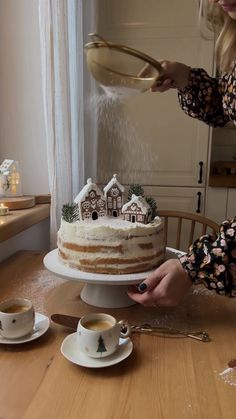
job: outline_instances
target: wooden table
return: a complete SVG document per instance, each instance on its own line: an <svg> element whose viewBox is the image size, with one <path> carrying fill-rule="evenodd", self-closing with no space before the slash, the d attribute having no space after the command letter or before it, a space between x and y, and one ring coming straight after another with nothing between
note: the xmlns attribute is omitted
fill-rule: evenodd
<svg viewBox="0 0 236 419"><path fill-rule="evenodd" d="M163 326L170 326L193 330L204 329L211 335L212 341L208 343L199 342L188 338L170 338L133 334L134 349L130 357L119 364L103 369L88 369L73 364L64 358L60 351L62 340L72 331L52 323L48 332L37 340L20 345L0 345L0 418L7 419L141 419L191 419L236 419L236 371L232 383L226 382L220 374L227 368L227 362L236 356L236 300L218 296L200 287L190 292L179 307L175 309L144 308L138 305L121 309L104 309L103 311L114 314L118 319L127 318L132 322L153 321ZM44 268L42 260L44 255L38 252L21 251L0 265L0 278L1 300L15 296L23 296L31 299L35 306L36 311L48 315L58 312L80 316L90 311L102 311L84 303L79 296L82 285L75 281L66 281L53 275Z"/></svg>

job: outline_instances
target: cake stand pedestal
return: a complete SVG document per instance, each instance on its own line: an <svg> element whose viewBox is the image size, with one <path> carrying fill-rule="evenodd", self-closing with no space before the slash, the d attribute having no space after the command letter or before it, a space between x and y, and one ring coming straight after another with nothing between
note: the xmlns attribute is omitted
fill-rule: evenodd
<svg viewBox="0 0 236 419"><path fill-rule="evenodd" d="M60 262L58 254L58 249L54 249L47 254L44 258L44 265L50 272L66 279L79 281L85 283L80 295L81 299L88 304L93 306L107 308L119 308L131 306L137 304L127 296L127 291L128 285L138 284L148 276L152 271L132 274L114 275L90 273L77 270L66 266ZM175 249L167 248L166 253L167 258L175 257L181 253L175 250Z"/></svg>
<svg viewBox="0 0 236 419"><path fill-rule="evenodd" d="M98 307L109 308L118 308L131 306L136 303L128 297L127 292L127 285L112 285L94 284L90 284L86 283L83 288L80 295L81 299L88 304Z"/></svg>

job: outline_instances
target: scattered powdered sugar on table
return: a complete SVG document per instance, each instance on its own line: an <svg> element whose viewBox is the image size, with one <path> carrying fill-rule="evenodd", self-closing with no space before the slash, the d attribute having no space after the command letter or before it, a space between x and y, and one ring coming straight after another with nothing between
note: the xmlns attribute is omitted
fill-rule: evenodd
<svg viewBox="0 0 236 419"><path fill-rule="evenodd" d="M42 269L37 271L31 278L31 283L33 286L29 289L27 282L21 285L20 291L21 295L25 295L34 302L34 306L36 311L40 310L40 312L44 311L45 305L45 293L41 289L45 289L49 291L55 288L66 280L50 273L47 269ZM29 293L30 290L30 295Z"/></svg>
<svg viewBox="0 0 236 419"><path fill-rule="evenodd" d="M213 291L211 291L204 287L205 288L199 287L201 288L194 288L192 289L192 293L193 295L198 296L215 297L217 294Z"/></svg>
<svg viewBox="0 0 236 419"><path fill-rule="evenodd" d="M236 368L229 368L229 367L220 373L219 374L220 378L227 384L231 386L236 386Z"/></svg>
<svg viewBox="0 0 236 419"><path fill-rule="evenodd" d="M191 317L189 313L189 308L192 313L196 313L199 308L199 299L206 300L217 297L221 298L213 291L211 291L200 285L200 287L192 288L184 298L181 304L167 312L166 308L157 307L157 313L155 318L143 318L141 323L149 323L156 327L171 329L176 329L184 331L191 331L191 329L196 329L196 326L191 324L192 322ZM217 309L214 310L217 311Z"/></svg>
<svg viewBox="0 0 236 419"><path fill-rule="evenodd" d="M150 318L145 320L144 318L142 322L143 323L149 323L153 326L166 329L176 329L185 331L191 329L191 326L189 324L189 318L188 313L185 308L184 306L178 306L172 311L168 313L167 314L166 309L162 309L160 308L158 309L158 313L154 319L150 320Z"/></svg>
<svg viewBox="0 0 236 419"><path fill-rule="evenodd" d="M176 328L179 323L181 319L179 318L177 318L176 313L158 313L158 318L152 321L152 324L153 326L167 328L165 327L172 328Z"/></svg>

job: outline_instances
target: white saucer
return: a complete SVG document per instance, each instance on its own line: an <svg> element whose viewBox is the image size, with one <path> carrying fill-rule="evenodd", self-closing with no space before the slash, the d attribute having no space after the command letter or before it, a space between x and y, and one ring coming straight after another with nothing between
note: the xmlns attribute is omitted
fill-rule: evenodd
<svg viewBox="0 0 236 419"><path fill-rule="evenodd" d="M50 324L50 321L48 317L42 314L36 312L35 315L35 322L34 329L32 333L26 336L20 338L10 339L9 338L5 338L0 335L0 344L19 344L35 340L36 339L43 335L48 329Z"/></svg>
<svg viewBox="0 0 236 419"><path fill-rule="evenodd" d="M116 364L127 358L131 353L133 349L133 344L129 337L125 339L120 338L119 342L119 346L115 353L109 356L102 358L93 358L86 355L81 352L77 349L76 341L76 337L77 333L70 334L66 337L62 343L61 348L61 352L67 360L73 363L84 367L93 368L101 368L111 366Z"/></svg>

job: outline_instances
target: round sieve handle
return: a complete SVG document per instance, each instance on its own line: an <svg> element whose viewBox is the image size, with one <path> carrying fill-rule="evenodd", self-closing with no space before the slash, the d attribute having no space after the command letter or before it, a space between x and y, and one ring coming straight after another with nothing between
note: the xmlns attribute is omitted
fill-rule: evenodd
<svg viewBox="0 0 236 419"><path fill-rule="evenodd" d="M96 33L91 33L87 35L90 36L95 43L98 39L99 40L105 43L109 48L110 46L109 42L107 42L103 37Z"/></svg>

